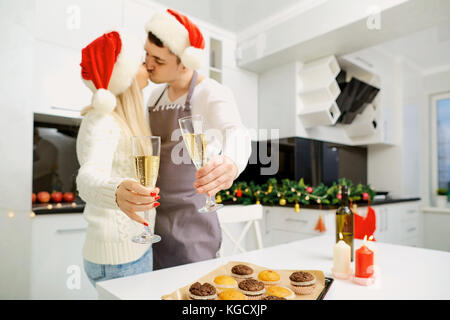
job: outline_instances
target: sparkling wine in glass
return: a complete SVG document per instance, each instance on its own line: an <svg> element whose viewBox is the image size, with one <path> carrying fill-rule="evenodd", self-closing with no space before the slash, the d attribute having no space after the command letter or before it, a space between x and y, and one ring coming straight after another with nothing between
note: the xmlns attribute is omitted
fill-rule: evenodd
<svg viewBox="0 0 450 320"><path fill-rule="evenodd" d="M136 176L140 183L142 185L151 189L155 189L156 182L158 175L160 159L160 149L161 141L159 136L132 136L132 151L134 159L134 164ZM161 237L152 233L150 227L145 226L142 233L132 238L132 242L143 244L155 243L160 241ZM149 211L145 211L144 216L147 221L149 220Z"/></svg>
<svg viewBox="0 0 450 320"><path fill-rule="evenodd" d="M184 142L187 148L192 161L198 171L203 166L215 155L212 151L212 148L206 148L208 147L205 134L203 128L203 117L199 115L190 116L179 119L179 123L182 133ZM223 204L217 204L214 196L206 196L206 201L205 206L197 210L201 213L213 212L223 207Z"/></svg>

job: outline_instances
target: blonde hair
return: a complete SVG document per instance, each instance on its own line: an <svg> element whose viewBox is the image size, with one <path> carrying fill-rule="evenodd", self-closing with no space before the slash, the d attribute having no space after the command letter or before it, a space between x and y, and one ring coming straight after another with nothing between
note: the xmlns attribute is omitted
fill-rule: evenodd
<svg viewBox="0 0 450 320"><path fill-rule="evenodd" d="M135 77L128 89L124 92L116 97L117 104L112 114L118 122L121 128L127 136L152 136L151 131L148 123L147 123L144 111L143 96ZM82 117L94 108L92 106L88 106L81 111Z"/></svg>

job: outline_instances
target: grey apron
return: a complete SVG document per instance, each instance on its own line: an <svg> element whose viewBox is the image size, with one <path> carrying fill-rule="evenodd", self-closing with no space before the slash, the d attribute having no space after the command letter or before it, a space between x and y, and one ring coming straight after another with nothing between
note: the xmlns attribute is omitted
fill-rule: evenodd
<svg viewBox="0 0 450 320"><path fill-rule="evenodd" d="M156 186L160 188L160 205L156 210L155 233L162 237L161 241L153 245L154 270L215 258L220 246L222 239L221 231L216 212L203 214L198 212L199 208L203 207L205 203L205 194L197 194L193 184L196 179L196 169L192 162L176 164L171 160L171 154L174 147L182 141L182 137L177 141L172 141L171 137L174 130L179 130L178 119L191 115L190 101L194 90L198 72L194 72L185 104L174 108L174 105L162 106L158 104L167 87L163 91L153 106L149 106L148 110L152 135L161 136L160 170ZM183 152L187 152L187 149L183 148Z"/></svg>

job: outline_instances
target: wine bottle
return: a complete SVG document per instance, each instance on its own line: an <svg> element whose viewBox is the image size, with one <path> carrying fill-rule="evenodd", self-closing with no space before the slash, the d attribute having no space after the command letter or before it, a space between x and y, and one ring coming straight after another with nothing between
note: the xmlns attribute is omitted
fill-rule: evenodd
<svg viewBox="0 0 450 320"><path fill-rule="evenodd" d="M341 202L340 206L336 212L336 243L340 240L339 233L342 233L344 242L348 244L351 248L351 262L354 258L354 220L353 213L349 207L348 190L347 186L342 186L341 191Z"/></svg>
<svg viewBox="0 0 450 320"><path fill-rule="evenodd" d="M136 175L137 179L139 179L140 184L146 187L154 188L155 186L158 175L160 158L159 156L144 156L134 156L135 161L135 165Z"/></svg>

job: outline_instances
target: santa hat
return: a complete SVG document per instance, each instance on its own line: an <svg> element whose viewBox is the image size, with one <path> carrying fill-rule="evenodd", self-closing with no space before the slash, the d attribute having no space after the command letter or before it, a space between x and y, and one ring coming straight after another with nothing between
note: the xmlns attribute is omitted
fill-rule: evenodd
<svg viewBox="0 0 450 320"><path fill-rule="evenodd" d="M174 54L178 56L183 64L190 69L197 69L201 67L204 59L204 52L205 44L203 36L201 32L197 26L185 16L171 9L167 9L167 11L164 11L154 14L150 21L148 21L145 27L146 32L151 32L163 42Z"/></svg>
<svg viewBox="0 0 450 320"><path fill-rule="evenodd" d="M143 62L143 44L129 34L127 34L123 31L114 30L101 36L82 49L81 74L83 81L93 92L92 105L95 110L101 113L108 113L113 111L116 105L116 96L124 92L131 84L140 66Z"/></svg>

